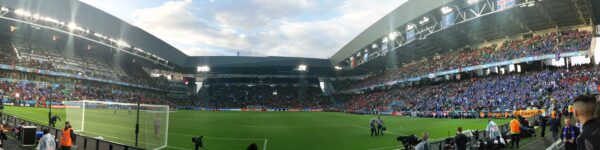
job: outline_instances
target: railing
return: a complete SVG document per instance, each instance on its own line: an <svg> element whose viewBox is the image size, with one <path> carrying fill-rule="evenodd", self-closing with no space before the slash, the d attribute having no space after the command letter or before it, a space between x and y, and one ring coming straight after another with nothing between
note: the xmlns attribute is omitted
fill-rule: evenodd
<svg viewBox="0 0 600 150"><path fill-rule="evenodd" d="M91 150L143 150L143 149L130 146L123 144L108 141L82 135L76 133L75 141L75 145L79 148L76 149ZM16 127L18 125L23 122L28 126L36 126L38 131L45 129L49 129L51 134L56 136L57 140L61 138L62 133L61 129L44 125L24 119L15 115L4 113L0 113L0 119L3 125L7 125L12 128Z"/></svg>
<svg viewBox="0 0 600 150"><path fill-rule="evenodd" d="M469 137L470 141L467 147L469 147L472 149L477 149L480 140L484 140L485 141L486 134L487 134L486 130L479 130L475 131L472 131L473 135L479 135L477 136L473 136ZM445 140L437 141L433 141L429 143L430 146L430 150L443 150L446 145L446 138L443 139ZM503 134L509 131L509 124L505 124L498 126L499 129L501 134ZM448 137L451 138L455 138L453 137Z"/></svg>

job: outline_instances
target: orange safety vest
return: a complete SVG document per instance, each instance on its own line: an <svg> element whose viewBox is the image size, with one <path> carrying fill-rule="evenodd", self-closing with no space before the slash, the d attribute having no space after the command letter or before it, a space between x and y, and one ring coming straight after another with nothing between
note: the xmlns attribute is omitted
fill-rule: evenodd
<svg viewBox="0 0 600 150"><path fill-rule="evenodd" d="M71 137L72 128L67 128L67 129L66 131L63 127L61 139L60 141L62 146L71 146L73 145Z"/></svg>
<svg viewBox="0 0 600 150"><path fill-rule="evenodd" d="M556 118L556 111L552 111L551 114L551 118L554 118L552 119Z"/></svg>
<svg viewBox="0 0 600 150"><path fill-rule="evenodd" d="M480 118L483 118L485 116L484 112L480 112Z"/></svg>
<svg viewBox="0 0 600 150"><path fill-rule="evenodd" d="M510 123L511 134L516 134L520 133L520 126L519 122L515 119L513 119Z"/></svg>

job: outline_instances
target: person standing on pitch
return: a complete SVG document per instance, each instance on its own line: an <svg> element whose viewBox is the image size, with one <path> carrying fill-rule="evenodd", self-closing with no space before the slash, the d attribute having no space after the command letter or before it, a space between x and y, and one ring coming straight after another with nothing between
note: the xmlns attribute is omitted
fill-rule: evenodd
<svg viewBox="0 0 600 150"><path fill-rule="evenodd" d="M65 126L62 131L62 135L60 140L62 148L62 150L70 150L73 145L74 145L75 141L75 135L71 126L69 122L67 120L65 123Z"/></svg>
<svg viewBox="0 0 600 150"><path fill-rule="evenodd" d="M154 121L154 126L155 138L158 139L160 138L160 130L162 122L161 118L160 118L159 114L156 114Z"/></svg>
<svg viewBox="0 0 600 150"><path fill-rule="evenodd" d="M369 124L370 126L371 136L377 136L376 127L376 119L374 118L372 119L371 119Z"/></svg>
<svg viewBox="0 0 600 150"><path fill-rule="evenodd" d="M574 99L574 115L577 120L583 125L581 133L576 140L578 150L593 150L600 149L600 133L600 119L597 115L599 107L596 98L591 96L580 96Z"/></svg>
<svg viewBox="0 0 600 150"><path fill-rule="evenodd" d="M565 126L562 131L560 136L562 141L565 142L565 150L576 150L577 148L576 141L576 137L579 136L580 133L579 128L572 125L570 118L565 118Z"/></svg>
<svg viewBox="0 0 600 150"><path fill-rule="evenodd" d="M379 114L378 117L376 121L377 121L377 131L379 135L383 136L383 129L384 123Z"/></svg>
<svg viewBox="0 0 600 150"><path fill-rule="evenodd" d="M55 125L57 121L58 120L62 121L60 117L56 115L52 116L50 119L50 123L52 127L55 127Z"/></svg>

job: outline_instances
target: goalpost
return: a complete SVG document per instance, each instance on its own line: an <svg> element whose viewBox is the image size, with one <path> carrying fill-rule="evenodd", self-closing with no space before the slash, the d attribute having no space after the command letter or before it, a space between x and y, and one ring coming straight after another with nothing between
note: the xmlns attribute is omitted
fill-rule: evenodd
<svg viewBox="0 0 600 150"><path fill-rule="evenodd" d="M124 103L97 101L81 100L83 101L65 101L66 121L69 121L73 129L76 133L126 145L135 146L136 136L136 124L138 117L138 105L131 103ZM159 149L167 147L168 137L169 109L169 105L161 105L139 104L139 123L138 147L146 149Z"/></svg>

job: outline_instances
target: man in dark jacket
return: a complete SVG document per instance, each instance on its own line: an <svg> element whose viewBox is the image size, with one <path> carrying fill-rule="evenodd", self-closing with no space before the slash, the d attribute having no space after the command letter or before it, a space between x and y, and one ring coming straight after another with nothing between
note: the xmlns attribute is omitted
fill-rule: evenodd
<svg viewBox="0 0 600 150"><path fill-rule="evenodd" d="M589 96L580 96L574 99L574 112L576 117L579 122L583 124L583 128L581 134L577 137L576 142L578 150L593 150L600 149L600 119L595 112L599 109L598 107L598 103L595 97Z"/></svg>
<svg viewBox="0 0 600 150"><path fill-rule="evenodd" d="M565 121L565 125L561 133L561 139L565 144L565 150L577 150L576 139L577 136L579 136L580 132L579 128L575 126L573 126L570 118L566 118Z"/></svg>
<svg viewBox="0 0 600 150"><path fill-rule="evenodd" d="M539 118L541 129L541 136L542 138L546 135L545 134L547 123L547 117L540 115Z"/></svg>
<svg viewBox="0 0 600 150"><path fill-rule="evenodd" d="M552 139L555 141L559 139L559 132L558 134L561 125L560 120L558 118L554 118L550 120L550 124L551 124L550 130L552 133Z"/></svg>
<svg viewBox="0 0 600 150"><path fill-rule="evenodd" d="M462 127L458 127L458 131L456 136L455 139L456 149L459 150L466 150L466 146L468 142L468 137L462 133Z"/></svg>

